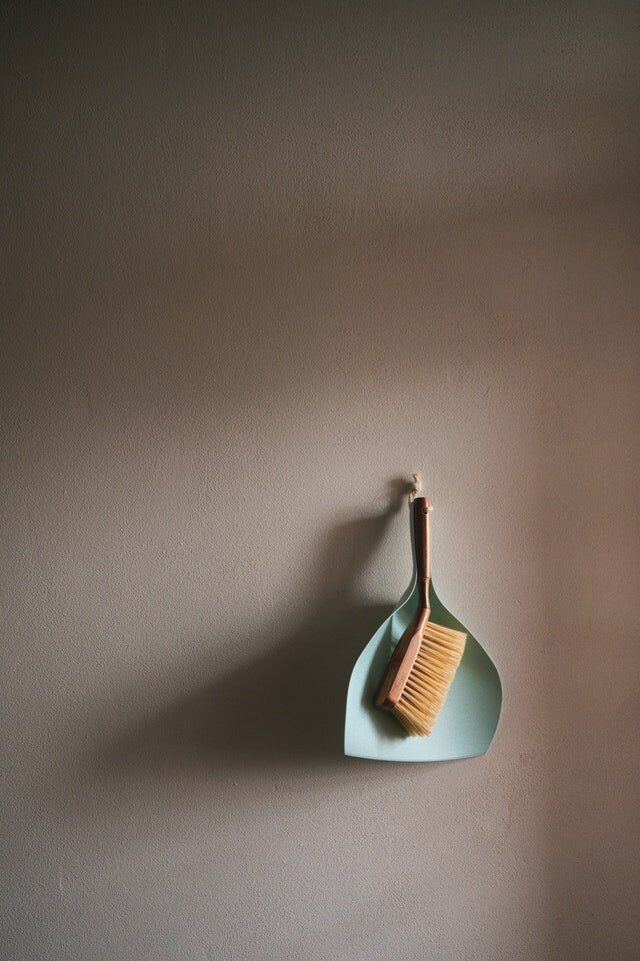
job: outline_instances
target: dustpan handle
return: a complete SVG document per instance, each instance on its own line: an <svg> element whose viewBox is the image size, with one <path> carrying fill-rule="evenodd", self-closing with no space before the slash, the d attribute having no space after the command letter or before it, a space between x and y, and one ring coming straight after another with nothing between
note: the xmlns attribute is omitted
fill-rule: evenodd
<svg viewBox="0 0 640 961"><path fill-rule="evenodd" d="M421 496L415 498L413 502L413 518L414 544L419 601L420 610L429 612L429 587L431 575L431 546L430 523L430 507L426 497Z"/></svg>

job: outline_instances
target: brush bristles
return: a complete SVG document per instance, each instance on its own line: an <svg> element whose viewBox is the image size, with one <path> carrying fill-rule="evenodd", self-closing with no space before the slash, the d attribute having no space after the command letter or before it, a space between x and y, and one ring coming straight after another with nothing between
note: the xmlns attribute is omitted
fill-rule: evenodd
<svg viewBox="0 0 640 961"><path fill-rule="evenodd" d="M418 736L430 735L442 708L464 651L466 634L427 621L419 652L406 682L400 698L392 712L402 724L410 735Z"/></svg>

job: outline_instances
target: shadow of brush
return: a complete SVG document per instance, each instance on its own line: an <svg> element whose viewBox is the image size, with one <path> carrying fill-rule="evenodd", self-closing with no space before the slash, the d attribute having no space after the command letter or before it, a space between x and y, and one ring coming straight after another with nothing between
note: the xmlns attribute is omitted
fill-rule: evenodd
<svg viewBox="0 0 640 961"><path fill-rule="evenodd" d="M99 752L97 767L102 778L175 775L180 769L198 774L279 765L290 767L300 763L334 764L341 759L346 692L350 673L357 656L393 605L365 605L353 599L353 586L364 565L378 547L394 514L402 507L408 488L405 481L397 480L389 486L389 503L381 514L358 518L335 527L328 535L322 549L317 596L311 600L309 613L296 628L283 631L279 640L249 663L222 675L124 729ZM264 645L264 631L252 646Z"/></svg>

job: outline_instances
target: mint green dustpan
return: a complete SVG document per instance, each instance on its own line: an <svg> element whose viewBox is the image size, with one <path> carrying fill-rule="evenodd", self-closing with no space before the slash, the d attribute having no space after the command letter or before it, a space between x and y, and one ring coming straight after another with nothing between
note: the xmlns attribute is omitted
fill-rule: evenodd
<svg viewBox="0 0 640 961"><path fill-rule="evenodd" d="M482 755L488 750L498 724L502 700L502 690L499 674L491 659L480 644L460 621L446 609L438 597L431 581L429 592L431 620L444 626L463 631L467 634L465 651L441 713L431 734L425 737L410 737L391 714L374 706L374 697L393 650L418 609L418 587L414 557L414 572L411 585L393 612L375 633L356 662L351 675L347 696L344 750L346 755L376 760L414 762L451 760Z"/></svg>

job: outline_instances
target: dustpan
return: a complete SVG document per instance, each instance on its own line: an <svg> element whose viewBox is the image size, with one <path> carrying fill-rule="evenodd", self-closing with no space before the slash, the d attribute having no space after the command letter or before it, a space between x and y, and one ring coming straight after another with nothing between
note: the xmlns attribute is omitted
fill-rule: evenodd
<svg viewBox="0 0 640 961"><path fill-rule="evenodd" d="M502 689L499 674L492 660L470 631L441 603L431 580L429 594L432 621L465 632L467 636L465 651L443 708L432 733L425 737L410 737L392 715L374 706L374 697L393 651L419 606L415 556L412 582L395 609L375 633L359 657L352 671L347 695L344 748L345 755L375 760L410 762L440 761L473 757L486 753L496 731L502 703Z"/></svg>

